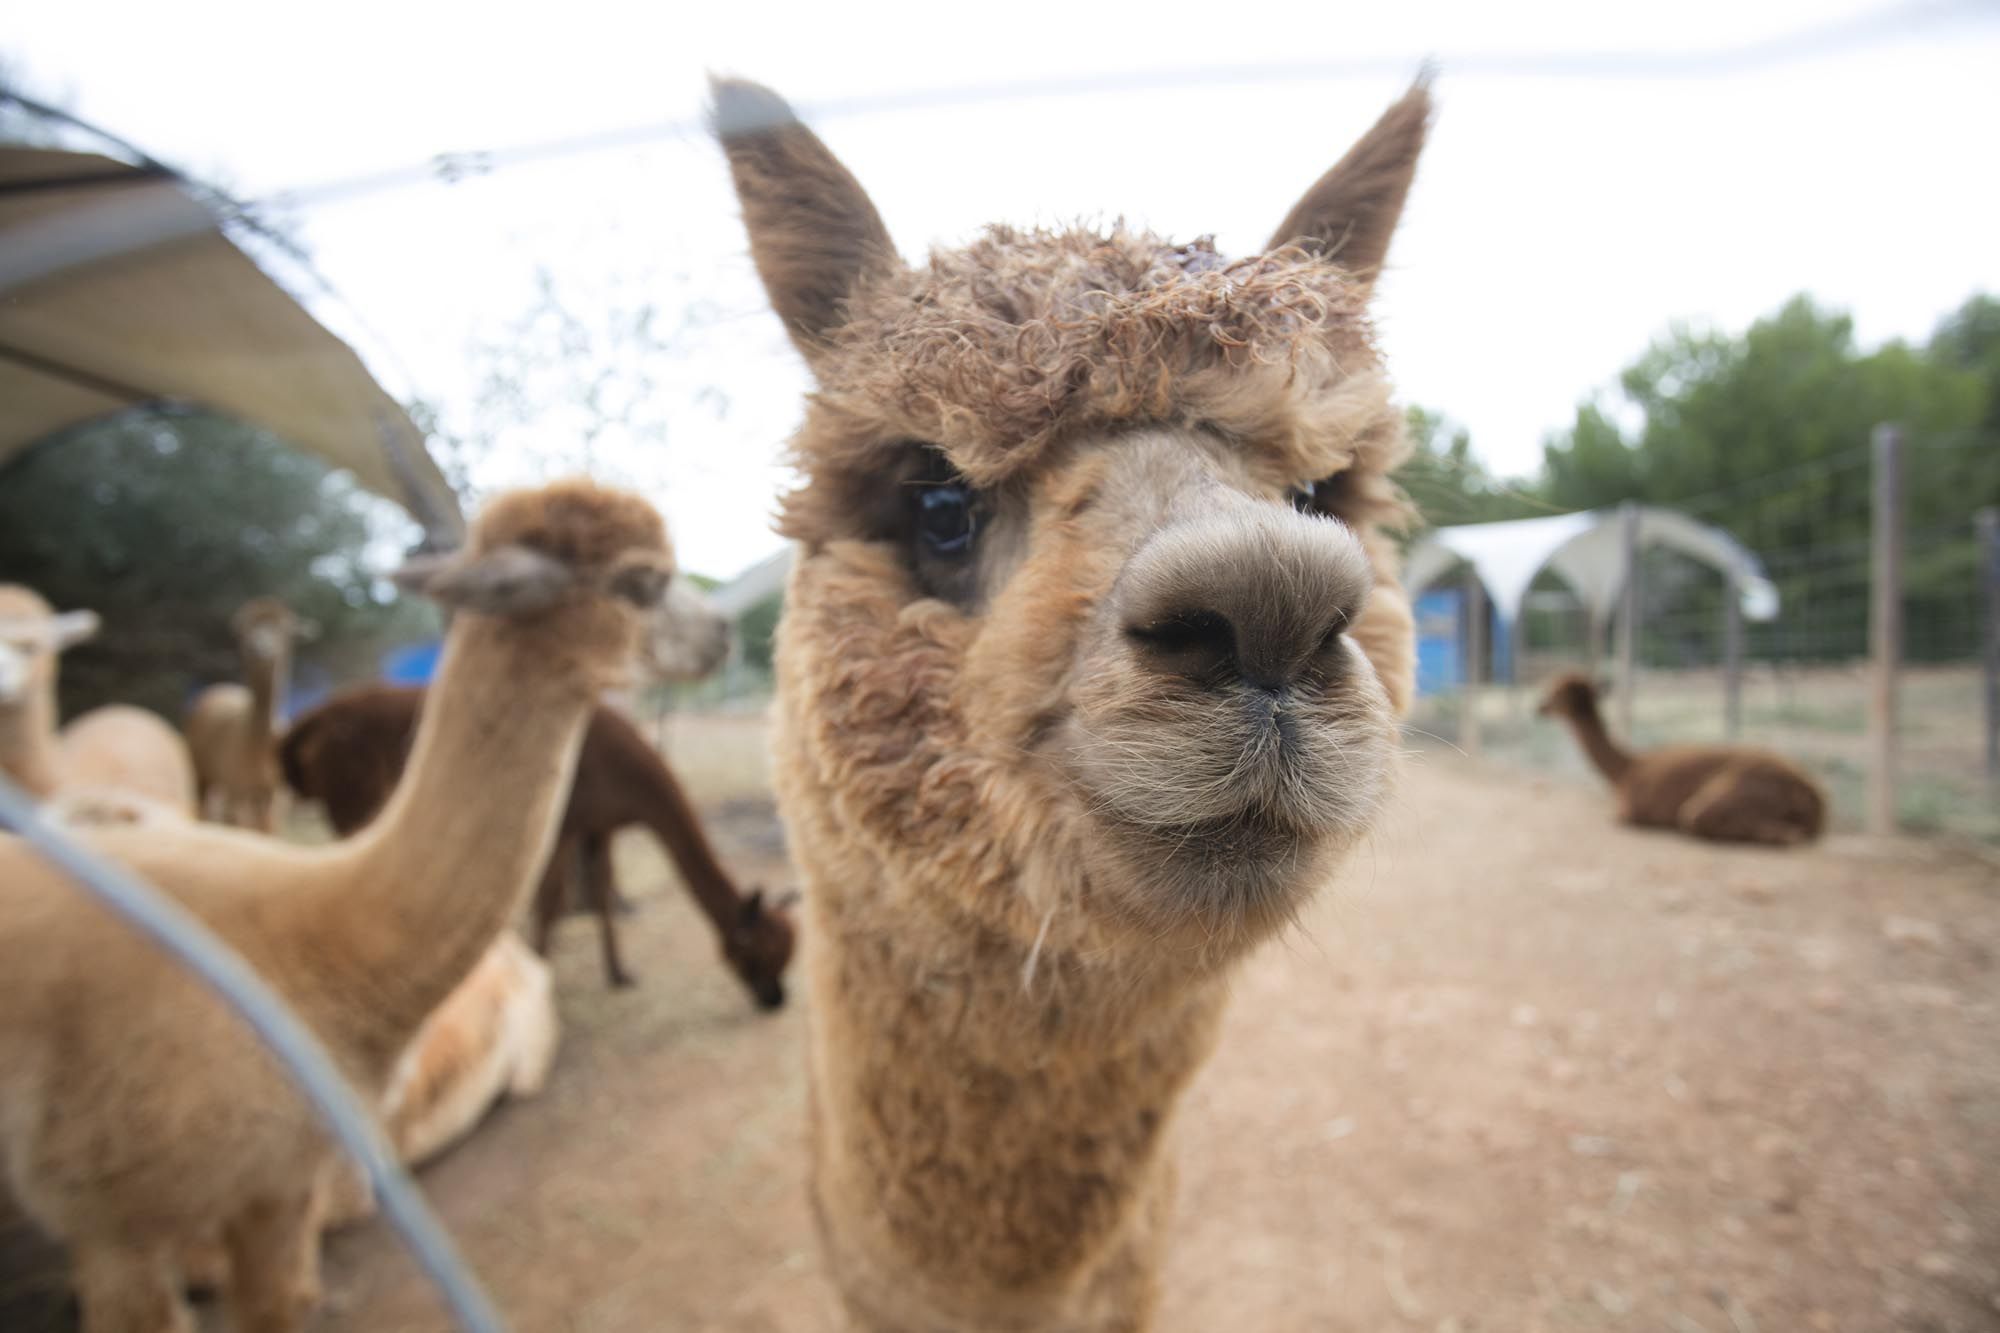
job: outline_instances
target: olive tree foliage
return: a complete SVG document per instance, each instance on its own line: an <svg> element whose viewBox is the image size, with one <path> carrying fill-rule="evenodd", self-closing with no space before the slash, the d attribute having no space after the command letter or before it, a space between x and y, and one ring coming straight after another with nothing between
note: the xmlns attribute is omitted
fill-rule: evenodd
<svg viewBox="0 0 2000 1333"><path fill-rule="evenodd" d="M1871 430L1880 422L1900 422L1907 438L1903 461L1906 651L1919 658L1946 659L1971 655L1977 633L1974 512L2000 502L2000 303L1975 295L1942 321L1929 342L1858 346L1851 317L1799 295L1737 336L1674 325L1624 370L1619 387L1637 411L1637 428L1622 429L1593 402L1580 407L1571 427L1548 440L1538 490L1560 509L1606 507L1627 499L1680 508L1731 532L1762 556L1789 609L1785 621L1755 630L1754 651L1786 656L1843 657L1867 651L1868 557L1874 485L1868 455Z"/></svg>

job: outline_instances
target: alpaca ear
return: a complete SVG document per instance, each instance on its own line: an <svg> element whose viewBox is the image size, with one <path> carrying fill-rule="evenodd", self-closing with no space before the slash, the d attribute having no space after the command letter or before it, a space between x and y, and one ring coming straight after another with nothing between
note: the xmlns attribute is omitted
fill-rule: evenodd
<svg viewBox="0 0 2000 1333"><path fill-rule="evenodd" d="M802 896L797 889L787 889L772 897L767 906L767 910L774 912L787 911L796 906L802 901Z"/></svg>
<svg viewBox="0 0 2000 1333"><path fill-rule="evenodd" d="M91 610L75 610L54 615L50 621L49 645L52 651L60 652L95 637L101 627L100 617Z"/></svg>
<svg viewBox="0 0 2000 1333"><path fill-rule="evenodd" d="M774 92L744 79L712 79L713 129L727 157L748 233L753 258L776 313L809 363L819 354L827 335L844 321L844 304L861 277L871 270L896 267L899 261L886 227L857 180Z"/></svg>
<svg viewBox="0 0 2000 1333"><path fill-rule="evenodd" d="M743 898L739 906L739 922L744 925L751 925L758 921L765 913L764 894L762 888L753 890Z"/></svg>
<svg viewBox="0 0 2000 1333"><path fill-rule="evenodd" d="M412 558L391 576L400 587L429 597L450 609L513 617L532 615L551 609L569 593L575 580L569 568L558 560L523 546L508 544L475 554L465 552Z"/></svg>
<svg viewBox="0 0 2000 1333"><path fill-rule="evenodd" d="M1335 262L1370 286L1381 269L1409 190L1431 120L1430 73L1427 69L1400 100L1393 104L1349 151L1304 194L1275 232L1266 248L1295 244Z"/></svg>

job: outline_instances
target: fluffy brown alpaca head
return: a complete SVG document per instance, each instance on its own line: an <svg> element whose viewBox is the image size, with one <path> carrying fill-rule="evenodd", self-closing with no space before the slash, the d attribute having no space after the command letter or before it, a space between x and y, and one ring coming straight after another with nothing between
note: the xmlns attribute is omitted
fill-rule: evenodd
<svg viewBox="0 0 2000 1333"><path fill-rule="evenodd" d="M632 618L632 608L655 608L675 573L675 560L659 512L637 496L578 479L499 496L481 513L464 548L447 554L414 557L395 573L399 583L452 609L530 623L553 650L577 662L603 663L629 657L642 624ZM627 672L606 673L600 665L593 673L597 686L623 684Z"/></svg>
<svg viewBox="0 0 2000 1333"><path fill-rule="evenodd" d="M767 898L762 888L751 891L738 906L736 918L723 935L723 951L728 964L750 990L759 1006L770 1011L785 1004L784 976L795 947L795 930L784 900Z"/></svg>
<svg viewBox="0 0 2000 1333"><path fill-rule="evenodd" d="M1538 715L1577 719L1592 716L1596 713L1599 693L1596 683L1587 676L1579 673L1567 673L1554 679L1550 684L1537 710Z"/></svg>
<svg viewBox="0 0 2000 1333"><path fill-rule="evenodd" d="M289 651L293 639L309 638L318 632L316 625L295 615L281 600L270 597L257 597L243 604L232 617L231 626L247 661L262 665L274 664Z"/></svg>
<svg viewBox="0 0 2000 1333"><path fill-rule="evenodd" d="M1367 317L1367 302L1414 171L1429 115L1427 91L1415 87L1292 209L1262 254L1230 259L1204 239L1181 245L1128 228L1027 231L995 226L970 246L906 265L860 185L776 95L751 83L717 83L716 118L764 285L818 383L793 449L805 482L784 501L781 529L803 544L780 635L781 685L805 771L787 777L821 793L824 814L900 878L951 893L950 910L1040 938L1054 920L1095 935L1189 943L1217 959L1282 923L1372 823L1411 674L1410 618L1380 526L1401 512L1388 472L1405 448Z"/></svg>

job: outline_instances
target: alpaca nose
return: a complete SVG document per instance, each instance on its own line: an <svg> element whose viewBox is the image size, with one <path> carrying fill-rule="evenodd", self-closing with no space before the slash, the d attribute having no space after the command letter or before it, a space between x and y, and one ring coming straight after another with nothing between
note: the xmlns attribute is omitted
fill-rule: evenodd
<svg viewBox="0 0 2000 1333"><path fill-rule="evenodd" d="M1275 694L1290 688L1312 673L1326 673L1338 665L1338 640L1359 614L1372 585L1370 566L1358 539L1337 520L1295 513L1287 507L1245 499L1217 506L1217 512L1176 522L1156 534L1134 556L1120 580L1115 600L1123 628L1142 666L1215 689L1238 683Z"/></svg>

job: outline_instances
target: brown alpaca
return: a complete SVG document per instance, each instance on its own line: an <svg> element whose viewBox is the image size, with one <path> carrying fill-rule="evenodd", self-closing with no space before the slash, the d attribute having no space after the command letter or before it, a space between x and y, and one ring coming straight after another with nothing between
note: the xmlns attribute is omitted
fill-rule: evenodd
<svg viewBox="0 0 2000 1333"><path fill-rule="evenodd" d="M599 692L620 683L641 636L642 610L660 596L673 560L657 512L637 498L576 481L499 498L479 520L465 551L406 567L401 580L458 610L405 778L381 815L356 839L310 848L213 825L160 820L93 832L96 848L177 897L276 986L367 1097L379 1099L414 1035L480 961L527 894L549 851L584 728ZM311 1112L243 1025L176 964L98 908L18 841L0 839L0 1160L25 1211L71 1249L88 1333L183 1333L192 1327L173 1271L180 1248L220 1233L229 1248L231 1325L241 1333L292 1333L316 1301L319 1210L337 1158Z"/></svg>
<svg viewBox="0 0 2000 1333"><path fill-rule="evenodd" d="M1588 678L1570 673L1553 681L1538 712L1565 720L1589 758L1616 790L1619 820L1636 825L1674 829L1709 840L1791 845L1813 841L1823 832L1827 799L1818 782L1797 765L1774 752L1728 744L1675 746L1635 755L1612 740L1599 713L1597 689Z"/></svg>
<svg viewBox="0 0 2000 1333"><path fill-rule="evenodd" d="M781 904L766 900L761 890L741 893L718 859L684 790L650 743L614 709L601 706L592 715L556 846L536 896L534 938L545 955L553 928L569 899L570 873L580 870L584 902L598 914L607 980L618 987L632 983L619 955L615 917L618 898L609 859L611 835L633 824L651 830L673 858L696 901L715 927L726 961L761 1006L774 1009L784 1003L783 975L793 950L793 927ZM371 685L348 690L299 717L279 747L285 781L301 796L323 802L333 827L344 835L366 824L396 780L423 702L421 689Z"/></svg>
<svg viewBox="0 0 2000 1333"><path fill-rule="evenodd" d="M275 598L259 597L240 606L231 623L238 640L245 684L228 683L211 686L199 694L188 710L184 727L199 779L201 817L269 833L275 829L278 778L275 745L279 712L288 687L292 641L311 628Z"/></svg>
<svg viewBox="0 0 2000 1333"><path fill-rule="evenodd" d="M1150 1325L1173 1191L1169 1134L1177 1100L1212 1048L1232 965L1293 918L1376 821L1412 676L1412 623L1382 524L1402 511L1387 472L1405 448L1365 313L1427 129L1428 94L1413 88L1295 207L1263 254L1238 260L1137 232L991 230L972 246L907 267L855 179L767 89L732 80L716 85L716 120L766 290L818 383L793 448L805 482L783 503L781 529L799 543L779 634L774 742L781 807L807 892L806 979L811 1001L811 1191L826 1261L852 1320L870 1330L1140 1330Z"/></svg>
<svg viewBox="0 0 2000 1333"><path fill-rule="evenodd" d="M195 811L194 771L184 742L169 725L148 711L125 705L105 705L81 715L58 733L56 685L59 654L97 633L99 618L90 611L55 612L39 595L20 585L0 584L0 770L33 797L130 805L134 800L189 818Z"/></svg>

